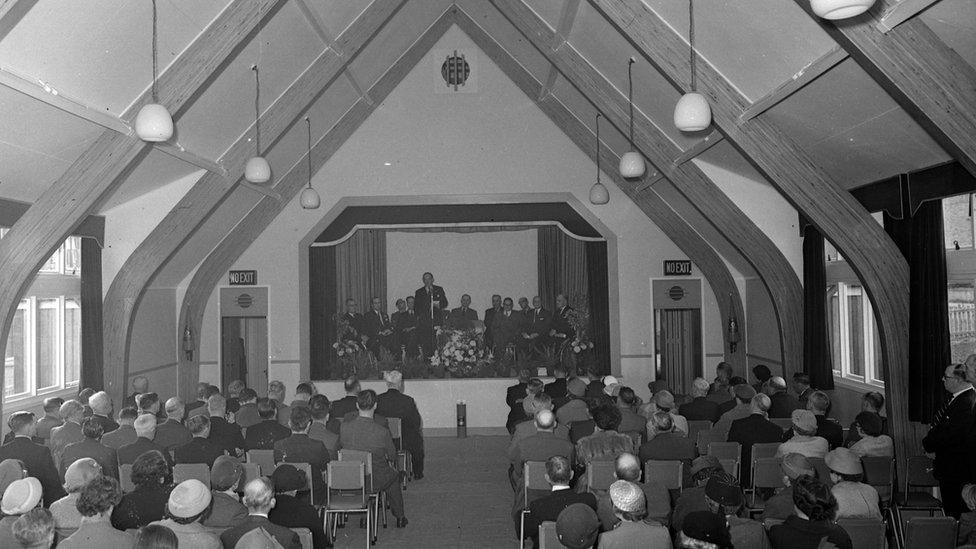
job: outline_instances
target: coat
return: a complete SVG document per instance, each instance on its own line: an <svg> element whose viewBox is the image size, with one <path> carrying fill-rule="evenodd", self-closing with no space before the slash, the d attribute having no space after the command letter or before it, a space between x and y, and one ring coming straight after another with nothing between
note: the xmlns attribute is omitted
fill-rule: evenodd
<svg viewBox="0 0 976 549"><path fill-rule="evenodd" d="M194 437L191 441L184 445L175 449L174 453L175 463L182 464L205 463L211 468L216 458L224 454L223 450L212 442L207 439L200 437Z"/></svg>
<svg viewBox="0 0 976 549"><path fill-rule="evenodd" d="M174 462L170 453L163 448L152 441L144 437L138 437L136 441L131 444L124 446L117 451L117 455L119 464L133 464L138 457L147 452L156 450L160 452L171 466Z"/></svg>
<svg viewBox="0 0 976 549"><path fill-rule="evenodd" d="M211 528L228 528L238 523L248 516L247 508L236 498L223 492L214 490L212 493L212 509L210 515L204 522L203 525Z"/></svg>
<svg viewBox="0 0 976 549"><path fill-rule="evenodd" d="M80 442L69 444L65 449L62 455L62 459L59 465L59 475L63 479L67 468L78 459L85 458L91 458L98 462L102 469L102 475L119 480L119 466L116 450L108 447L95 440L87 439Z"/></svg>
<svg viewBox="0 0 976 549"><path fill-rule="evenodd" d="M244 438L244 446L245 450L250 450L263 449L268 450L273 449L275 442L291 436L291 431L273 419L266 419L257 424L247 428Z"/></svg>
<svg viewBox="0 0 976 549"><path fill-rule="evenodd" d="M728 442L739 442L741 446L740 479L743 486L748 486L751 478L752 446L757 443L767 443L780 442L783 430L760 414L752 414L747 417L733 421L729 429Z"/></svg>
<svg viewBox="0 0 976 549"><path fill-rule="evenodd" d="M586 505L596 511L597 507L596 497L591 492L579 493L571 489L563 489L552 492L548 495L533 501L529 504L529 513L526 517L525 526L526 535L533 540L533 547L539 547L538 533L540 525L546 521L556 521L560 513L567 507L573 504L580 503Z"/></svg>
<svg viewBox="0 0 976 549"><path fill-rule="evenodd" d="M242 458L245 445L240 426L229 423L224 417L210 417L210 432L208 439L219 448L232 457Z"/></svg>
<svg viewBox="0 0 976 549"><path fill-rule="evenodd" d="M933 425L921 442L926 453L935 453L933 474L941 481L958 482L971 482L976 479L976 454L973 441L975 425L973 412L976 401L976 391L970 388L951 401L949 407L939 423Z"/></svg>
<svg viewBox="0 0 976 549"><path fill-rule="evenodd" d="M117 450L126 445L133 443L137 438L135 430L132 425L121 425L119 428L102 436L100 443L110 448Z"/></svg>
<svg viewBox="0 0 976 549"><path fill-rule="evenodd" d="M172 419L167 419L166 421L157 425L153 441L159 446L169 450L174 450L176 447L184 445L192 439L192 435L189 430L179 421Z"/></svg>
<svg viewBox="0 0 976 549"><path fill-rule="evenodd" d="M82 441L85 438L82 431L81 425L70 421L67 421L62 426L53 428L51 432L51 438L49 444L51 449L51 453L55 463L60 463L61 457L65 447L69 444Z"/></svg>
<svg viewBox="0 0 976 549"><path fill-rule="evenodd" d="M262 528L272 535L284 549L301 549L301 544L297 534L288 528L274 524L267 518L258 515L249 515L238 525L232 528L226 530L219 536L224 548L233 548L241 537L248 532L257 528Z"/></svg>
<svg viewBox="0 0 976 549"><path fill-rule="evenodd" d="M58 543L58 549L85 549L119 547L131 547L136 539L123 531L115 529L109 521L98 521L96 522L85 522L81 524L77 531L66 539Z"/></svg>
<svg viewBox="0 0 976 549"><path fill-rule="evenodd" d="M795 515L791 515L783 523L771 527L768 533L770 542L773 549L814 549L819 548L823 537L839 549L853 549L851 538L841 526L830 522L818 522L802 519Z"/></svg>
<svg viewBox="0 0 976 549"><path fill-rule="evenodd" d="M269 519L273 524L290 528L307 528L311 531L313 540L313 547L322 548L326 547L328 543L323 527L323 523L314 507L308 503L296 497L284 494L276 494L276 505L269 513Z"/></svg>
<svg viewBox="0 0 976 549"><path fill-rule="evenodd" d="M678 412L689 421L702 420L706 420L716 424L720 418L720 406L717 402L712 401L705 397L696 397L689 403L684 404L680 406Z"/></svg>
<svg viewBox="0 0 976 549"><path fill-rule="evenodd" d="M377 402L376 415L381 415L388 418L392 417L401 418L402 444L404 449L416 453L423 448L422 421L415 400L411 397L391 388L377 396Z"/></svg>
<svg viewBox="0 0 976 549"><path fill-rule="evenodd" d="M29 475L38 479L42 486L45 508L65 495L61 480L52 458L51 453L48 448L32 441L27 437L19 436L0 447L0 461L7 459L17 459L22 462Z"/></svg>
<svg viewBox="0 0 976 549"><path fill-rule="evenodd" d="M114 507L111 518L113 526L121 530L139 528L164 517L170 493L174 485L154 485L152 486L137 486L134 491L124 495L119 504Z"/></svg>

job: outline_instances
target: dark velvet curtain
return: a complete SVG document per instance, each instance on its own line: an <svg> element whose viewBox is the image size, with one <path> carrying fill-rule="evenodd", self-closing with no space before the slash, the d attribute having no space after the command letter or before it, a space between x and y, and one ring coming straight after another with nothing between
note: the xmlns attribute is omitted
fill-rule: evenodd
<svg viewBox="0 0 976 549"><path fill-rule="evenodd" d="M311 246L309 250L309 286L310 368L311 380L327 379L331 365L331 345L334 340L332 321L332 317L335 312L336 293L335 276L335 248L330 246Z"/></svg>
<svg viewBox="0 0 976 549"><path fill-rule="evenodd" d="M555 310L555 298L557 294L564 293L572 303L576 299L580 299L589 293L586 257L587 249L585 243L568 235L556 226L546 226L538 228L538 291L545 307L551 310Z"/></svg>
<svg viewBox="0 0 976 549"><path fill-rule="evenodd" d="M81 242L81 282L80 286L82 360L80 374L80 386L100 389L104 388L103 365L103 322L101 245L95 238L82 237Z"/></svg>
<svg viewBox="0 0 976 549"><path fill-rule="evenodd" d="M386 230L359 229L349 238L334 246L335 268L333 272L337 292L335 304L337 310L341 310L346 299L353 298L358 302L360 314L369 310L372 297L379 297L383 304L387 303Z"/></svg>
<svg viewBox="0 0 976 549"><path fill-rule="evenodd" d="M590 336L595 346L594 351L595 359L594 363L603 374L610 374L610 347L608 269L607 243L603 241L585 242L586 260L586 269L589 274L587 279L589 312L591 329Z"/></svg>
<svg viewBox="0 0 976 549"><path fill-rule="evenodd" d="M909 262L910 278L909 379L909 398L908 407L910 420L928 423L944 400L944 390L941 378L945 366L951 363L948 317L947 275L943 223L942 200L924 202L910 218L907 214L901 221L884 214L884 227Z"/></svg>
<svg viewBox="0 0 976 549"><path fill-rule="evenodd" d="M824 261L824 237L813 225L807 225L804 232L803 252L804 308L804 362L803 369L810 377L812 386L818 389L829 390L834 388L829 328L827 315L826 294L826 273Z"/></svg>

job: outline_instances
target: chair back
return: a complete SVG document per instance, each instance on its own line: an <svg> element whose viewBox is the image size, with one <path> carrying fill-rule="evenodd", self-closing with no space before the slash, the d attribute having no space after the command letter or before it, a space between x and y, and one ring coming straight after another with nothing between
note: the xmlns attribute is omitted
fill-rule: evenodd
<svg viewBox="0 0 976 549"><path fill-rule="evenodd" d="M270 474L275 468L274 450L250 450L246 452L246 461L249 463L254 463L259 464L262 474Z"/></svg>
<svg viewBox="0 0 976 549"><path fill-rule="evenodd" d="M687 420L688 430L687 436L692 440L697 441L697 436L699 432L712 429L712 422L707 420Z"/></svg>
<svg viewBox="0 0 976 549"><path fill-rule="evenodd" d="M779 488L784 486L783 479L783 473L781 467L781 458L769 457L762 458L754 458L752 464L752 488Z"/></svg>
<svg viewBox="0 0 976 549"><path fill-rule="evenodd" d="M935 488L939 486L939 482L933 475L934 462L930 457L919 455L921 456L913 456L908 458L906 466L907 471L906 476L906 494L913 487Z"/></svg>
<svg viewBox="0 0 976 549"><path fill-rule="evenodd" d="M809 463L817 471L818 479L828 487L832 487L834 483L832 481L830 477L830 470L823 458L817 458L811 457L807 458Z"/></svg>
<svg viewBox="0 0 976 549"><path fill-rule="evenodd" d="M363 463L365 474L368 480L368 487L371 494L373 492L372 479L372 454L367 451L344 449L340 449L338 457L339 461L355 461Z"/></svg>
<svg viewBox="0 0 976 549"><path fill-rule="evenodd" d="M539 549L560 549L565 547L559 540L556 529L556 523L553 521L545 521L541 523L539 530Z"/></svg>
<svg viewBox="0 0 976 549"><path fill-rule="evenodd" d="M851 538L853 547L860 549L885 549L886 545L885 528L885 524L881 519L873 518L842 518L837 520L837 524L843 528Z"/></svg>
<svg viewBox="0 0 976 549"><path fill-rule="evenodd" d="M720 458L719 461L724 471L736 479L740 479L740 462L738 459L734 459Z"/></svg>
<svg viewBox="0 0 976 549"><path fill-rule="evenodd" d="M313 549L313 540L311 531L307 528L291 528L291 530L297 534L299 538L301 545L302 549Z"/></svg>
<svg viewBox="0 0 976 549"><path fill-rule="evenodd" d="M714 456L720 460L727 459L741 460L741 444L737 442L720 442L716 441L709 444L708 454Z"/></svg>
<svg viewBox="0 0 976 549"><path fill-rule="evenodd" d="M751 453L751 459L764 458L768 458L775 457L779 447L780 443L776 442L771 443L757 443L752 446Z"/></svg>
<svg viewBox="0 0 976 549"><path fill-rule="evenodd" d="M615 472L615 461L603 460L599 461L591 461L587 467L587 485L590 491L601 490L605 491L609 489L610 485L617 480Z"/></svg>
<svg viewBox="0 0 976 549"><path fill-rule="evenodd" d="M121 464L119 472L120 485L123 493L128 493L135 490L135 486L131 478L133 466L132 464Z"/></svg>
<svg viewBox="0 0 976 549"><path fill-rule="evenodd" d="M683 462L676 460L648 460L644 465L645 482L652 481L659 482L669 489L681 489L683 476Z"/></svg>
<svg viewBox="0 0 976 549"><path fill-rule="evenodd" d="M895 475L895 462L893 457L874 457L868 456L862 458L862 462L864 470L864 482L874 487L878 492L880 501L883 506L889 505L892 499L894 489Z"/></svg>
<svg viewBox="0 0 976 549"><path fill-rule="evenodd" d="M250 481L262 476L261 469L257 463L242 463L243 471L243 478L239 485L239 491L243 491L243 487Z"/></svg>
<svg viewBox="0 0 976 549"><path fill-rule="evenodd" d="M951 549L956 547L958 525L955 519L951 517L914 517L907 520L905 536L905 549Z"/></svg>
<svg viewBox="0 0 976 549"><path fill-rule="evenodd" d="M402 450L402 422L401 418L395 417L387 417L388 427L395 444L397 451Z"/></svg>
<svg viewBox="0 0 976 549"><path fill-rule="evenodd" d="M710 429L704 429L697 432L696 436L691 440L695 441L697 451L699 455L704 455L708 454L710 446L713 442L725 442L727 438L727 434L718 430Z"/></svg>
<svg viewBox="0 0 976 549"><path fill-rule="evenodd" d="M308 463L296 463L288 462L287 464L292 466L299 470L304 472L305 478L305 487L300 491L309 491L310 493L313 491L312 475L313 473L311 465ZM314 497L314 493L313 492L311 501L316 501ZM284 464L283 462L279 467Z"/></svg>
<svg viewBox="0 0 976 549"><path fill-rule="evenodd" d="M523 501L524 507L526 510L531 499L536 499L530 497L530 491L549 491L551 487L545 477L546 473L545 462L539 461L525 461L523 468Z"/></svg>
<svg viewBox="0 0 976 549"><path fill-rule="evenodd" d="M193 464L176 464L173 469L173 480L175 485L189 479L196 479L200 481L206 486L210 487L210 468L204 463L197 463Z"/></svg>
<svg viewBox="0 0 976 549"><path fill-rule="evenodd" d="M359 492L356 502L360 509L367 508L368 500L365 483L365 467L363 463L358 461L330 461L327 465L327 508L332 508L332 500L337 496L336 492L343 492L344 499L351 500L355 495L350 492Z"/></svg>
<svg viewBox="0 0 976 549"><path fill-rule="evenodd" d="M792 428L792 418L769 418L769 421L776 425L785 431L786 431Z"/></svg>

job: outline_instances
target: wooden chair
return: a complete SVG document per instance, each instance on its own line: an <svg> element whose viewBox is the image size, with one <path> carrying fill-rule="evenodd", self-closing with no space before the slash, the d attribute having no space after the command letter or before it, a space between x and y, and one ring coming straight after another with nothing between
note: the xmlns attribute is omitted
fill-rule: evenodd
<svg viewBox="0 0 976 549"><path fill-rule="evenodd" d="M906 522L904 544L904 549L952 549L956 547L958 525L956 520L951 517L913 517Z"/></svg>
<svg viewBox="0 0 976 549"><path fill-rule="evenodd" d="M324 517L326 532L329 537L330 541L335 539L340 516L349 513L364 513L366 517L366 547L369 548L373 540L371 526L373 521L372 516L372 506L367 491L365 480L365 464L360 461L330 461L327 466L327 491Z"/></svg>
<svg viewBox="0 0 976 549"><path fill-rule="evenodd" d="M525 461L523 468L523 506L520 518L520 547L524 547L525 533L525 518L528 513L529 504L537 497L531 497L531 492L549 491L551 487L545 477L546 473L545 462L537 461Z"/></svg>
<svg viewBox="0 0 976 549"><path fill-rule="evenodd" d="M653 480L661 483L670 490L681 490L683 486L683 462L676 460L648 460L644 466L645 482Z"/></svg>
<svg viewBox="0 0 976 549"><path fill-rule="evenodd" d="M407 482L413 478L412 459L410 452L403 449L402 438L402 418L392 417L387 418L389 429L393 439L397 452L396 467L397 471L403 472L401 483L402 490L407 490Z"/></svg>
<svg viewBox="0 0 976 549"><path fill-rule="evenodd" d="M210 468L204 463L197 463L193 464L176 464L173 469L173 479L175 485L189 479L197 479L209 488L210 486Z"/></svg>
<svg viewBox="0 0 976 549"><path fill-rule="evenodd" d="M842 518L837 520L837 524L843 528L851 538L853 547L860 549L886 549L887 543L885 533L886 528L885 523L881 519L871 518L856 519L850 518Z"/></svg>
<svg viewBox="0 0 976 549"><path fill-rule="evenodd" d="M615 466L615 461L608 461L592 461L588 464L586 473L587 475L587 486L591 492L598 491L605 491L609 490L611 484L616 481Z"/></svg>
<svg viewBox="0 0 976 549"><path fill-rule="evenodd" d="M565 547L559 540L556 529L556 523L552 521L545 521L540 525L539 534L539 549L560 549Z"/></svg>
<svg viewBox="0 0 976 549"><path fill-rule="evenodd" d="M373 506L373 513L372 536L375 543L377 536L377 524L379 521L379 514L381 508L383 512L384 529L387 527L386 502L385 492L378 492L374 489L372 471L373 466L372 455L369 451L342 449L339 452L339 461L357 461L363 463L366 474L366 482L368 490L369 498Z"/></svg>
<svg viewBox="0 0 976 549"><path fill-rule="evenodd" d="M270 474L276 467L274 456L274 450L251 450L246 452L246 462L258 464L263 474Z"/></svg>
<svg viewBox="0 0 976 549"><path fill-rule="evenodd" d="M864 472L864 482L874 487L877 491L879 495L879 500L882 507L886 508L891 504L893 495L895 480L895 462L893 457L874 457L869 456L862 458Z"/></svg>
<svg viewBox="0 0 976 549"><path fill-rule="evenodd" d="M129 493L135 490L135 486L131 478L133 466L132 464L120 464L119 476L120 484L123 493Z"/></svg>
<svg viewBox="0 0 976 549"><path fill-rule="evenodd" d="M302 549L314 549L313 544L313 540L311 531L307 528L291 528L291 530L297 534L301 543Z"/></svg>

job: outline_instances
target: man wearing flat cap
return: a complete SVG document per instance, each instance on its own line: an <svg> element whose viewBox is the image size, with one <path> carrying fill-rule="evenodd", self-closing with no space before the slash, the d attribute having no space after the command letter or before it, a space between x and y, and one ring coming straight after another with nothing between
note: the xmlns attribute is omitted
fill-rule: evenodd
<svg viewBox="0 0 976 549"><path fill-rule="evenodd" d="M611 485L609 491L610 499L615 513L621 521L612 530L602 533L599 537L599 549L627 549L635 547L644 547L652 549L665 549L671 547L671 540L667 528L658 523L645 521L647 512L644 494L640 487L629 481L618 480Z"/></svg>
<svg viewBox="0 0 976 549"><path fill-rule="evenodd" d="M236 491L243 476L243 469L240 461L227 455L216 458L211 473L211 493L213 501L211 512L203 522L204 526L214 528L227 528L236 524L247 516L247 510L240 501Z"/></svg>
<svg viewBox="0 0 976 549"><path fill-rule="evenodd" d="M402 373L396 370L384 372L384 379L388 387L387 391L377 396L377 407L376 414L389 418L394 417L401 419L402 448L410 454L412 461L412 471L415 479L422 479L424 475L424 442L422 432L422 421L415 400L411 397L403 393L404 385Z"/></svg>
<svg viewBox="0 0 976 549"><path fill-rule="evenodd" d="M762 524L754 520L738 517L739 513L744 503L744 496L741 488L732 476L723 472L711 476L705 486L705 494L708 511L725 518L728 525L728 533L731 539L731 546L752 549L769 549L771 546ZM694 531L695 527L691 522L695 520L695 514L689 514L684 526L683 532ZM713 537L709 533L704 537ZM702 541L711 541L695 537Z"/></svg>
<svg viewBox="0 0 976 549"><path fill-rule="evenodd" d="M587 505L580 503L576 503L569 506L560 513L556 521L556 531L558 539L563 546L572 549L589 549L594 546L599 534L599 523L595 512Z"/></svg>
<svg viewBox="0 0 976 549"><path fill-rule="evenodd" d="M307 528L311 531L314 547L325 547L329 544L323 528L323 523L314 507L307 502L297 497L298 492L305 490L307 482L305 472L283 462L276 468L271 476L271 480L274 486L276 504L267 516L273 524L290 528Z"/></svg>
<svg viewBox="0 0 976 549"><path fill-rule="evenodd" d="M212 497L210 489L200 481L196 479L189 479L178 484L171 492L167 506L167 519L151 523L169 528L176 534L180 547L189 547L203 549L221 549L221 543L217 535L207 530L201 523L202 519L209 513L212 503Z"/></svg>

